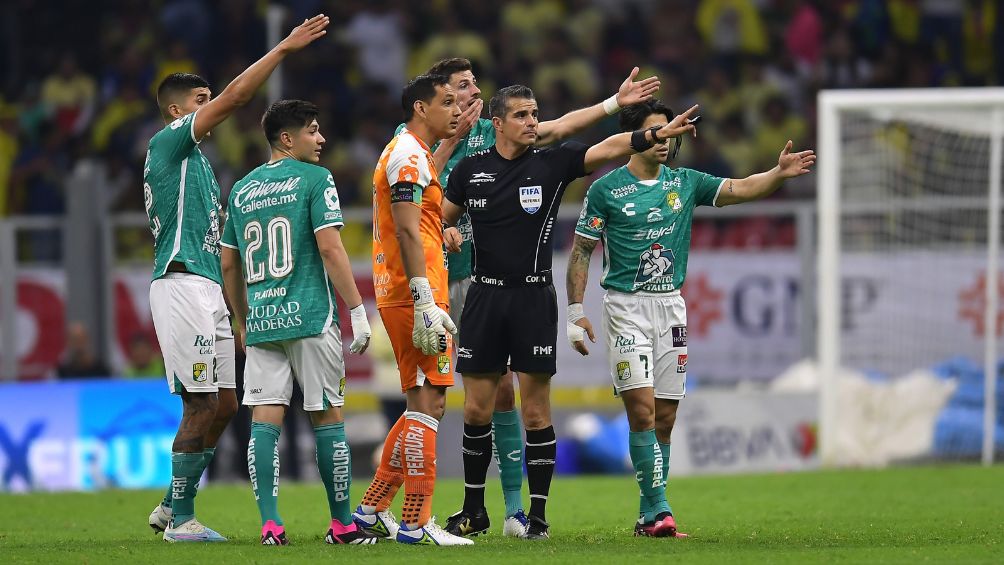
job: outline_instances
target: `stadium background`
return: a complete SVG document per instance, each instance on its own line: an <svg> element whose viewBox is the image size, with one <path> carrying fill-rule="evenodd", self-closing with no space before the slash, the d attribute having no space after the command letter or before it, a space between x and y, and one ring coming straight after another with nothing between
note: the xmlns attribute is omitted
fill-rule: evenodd
<svg viewBox="0 0 1004 565"><path fill-rule="evenodd" d="M997 85L1004 70L999 3L988 1L613 0L284 2L200 1L54 3L16 0L4 6L0 41L0 248L2 333L0 397L16 408L1 415L3 490L138 487L167 483L169 446L180 407L164 393L146 294L151 251L139 177L147 140L163 126L151 94L160 78L178 70L204 74L216 92L268 48L269 12L282 15L282 30L320 10L333 18L328 37L282 65L281 96L310 99L321 107L320 128L328 140L321 162L333 172L348 221L343 233L363 293L372 295L368 276L370 181L376 158L400 120L398 93L405 81L441 58L460 55L472 59L486 101L497 87L522 82L534 88L544 119L597 102L613 93L634 64L662 79L661 99L677 110L699 102L704 119L698 138L685 143L680 164L718 175L739 177L772 167L785 140L793 138L796 148L816 147L816 94L822 89ZM815 433L818 409L814 390L765 396L769 382L815 352L811 305L805 287L812 278L816 174L788 183L767 202L697 216L687 296L692 327L690 392L674 440L674 468L683 473L801 469L819 466ZM600 438L624 436L602 361L579 359L564 351L556 391L559 435L569 438L564 471L623 471L620 451L596 455ZM204 147L223 190L268 156L258 122L267 102L266 91L215 130ZM392 397L375 376L387 368L377 343L373 355L350 363L350 438L367 450L381 439L380 398ZM312 476L309 428L301 418L284 437L284 478ZM210 476L237 479L246 473L241 448L247 425L244 413L233 423ZM569 188L560 217L558 247L565 249L589 178ZM978 456L979 437L941 446L952 459ZM456 402L452 406L441 445L460 444ZM617 130L616 119L607 119L578 138L594 142ZM450 475L459 472L459 454L441 449L442 466ZM975 374L980 368L958 360L945 374ZM595 270L588 295L595 308L599 295ZM365 457L357 457L357 474L366 475Z"/></svg>

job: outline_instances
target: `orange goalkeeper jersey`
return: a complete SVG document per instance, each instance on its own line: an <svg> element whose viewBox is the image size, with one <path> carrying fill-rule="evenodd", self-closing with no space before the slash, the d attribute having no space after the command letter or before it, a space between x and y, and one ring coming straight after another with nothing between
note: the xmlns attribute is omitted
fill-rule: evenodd
<svg viewBox="0 0 1004 565"><path fill-rule="evenodd" d="M392 203L407 202L421 208L420 231L425 258L426 272L436 304L449 303L446 254L442 232L442 204L443 192L431 152L425 143L405 128L384 149L376 167L373 180L373 271L377 307L411 305L413 301L398 242L391 210Z"/></svg>

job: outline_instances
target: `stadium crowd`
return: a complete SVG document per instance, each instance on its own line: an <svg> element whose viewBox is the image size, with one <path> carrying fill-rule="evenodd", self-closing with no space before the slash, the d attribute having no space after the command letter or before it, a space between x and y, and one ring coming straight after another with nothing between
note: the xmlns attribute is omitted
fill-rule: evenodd
<svg viewBox="0 0 1004 565"><path fill-rule="evenodd" d="M473 60L485 101L498 87L521 82L534 88L545 120L608 97L636 63L662 80L661 100L678 110L700 102L704 119L700 136L681 153L681 164L722 176L741 176L771 166L789 135L797 147L815 147L815 96L821 88L875 88L997 84L1004 73L998 3L992 0L514 0L407 2L403 0L291 0L284 2L290 23L321 11L331 16L334 30L306 56L287 62L283 74L283 96L309 99L320 105L327 145L321 161L333 174L345 206L369 207L373 166L401 118L399 91L406 81L443 57L462 56ZM64 213L67 175L83 160L94 160L107 170L106 196L111 211L142 211L141 173L147 140L163 126L153 98L154 85L171 72L188 71L203 74L217 90L266 49L266 0L162 0L151 3L109 0L86 4L15 0L4 9L0 47L4 70L0 87L0 218L12 215L58 215ZM268 154L257 126L266 103L264 94L214 131L210 143L203 144L224 191ZM694 227L694 247L764 247L793 245L792 225L754 217L747 224L700 222ZM813 181L801 179L781 189L781 198L811 198ZM607 120L584 137L588 143L616 131L615 120ZM347 243L350 251L368 253L368 227L362 226L358 246ZM580 201L589 179L568 190L566 201Z"/></svg>

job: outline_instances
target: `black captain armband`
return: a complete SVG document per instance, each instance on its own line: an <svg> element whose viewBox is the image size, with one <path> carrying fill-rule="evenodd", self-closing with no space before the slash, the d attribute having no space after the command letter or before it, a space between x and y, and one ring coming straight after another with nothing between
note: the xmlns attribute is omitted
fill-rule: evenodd
<svg viewBox="0 0 1004 565"><path fill-rule="evenodd" d="M648 140L645 134L650 130L645 129L643 130L639 130L632 132L630 145L633 150L639 153L646 151L654 145L654 143Z"/></svg>
<svg viewBox="0 0 1004 565"><path fill-rule="evenodd" d="M391 203L410 203L421 204L422 200L423 188L419 185L409 182L398 182L390 186L390 199Z"/></svg>

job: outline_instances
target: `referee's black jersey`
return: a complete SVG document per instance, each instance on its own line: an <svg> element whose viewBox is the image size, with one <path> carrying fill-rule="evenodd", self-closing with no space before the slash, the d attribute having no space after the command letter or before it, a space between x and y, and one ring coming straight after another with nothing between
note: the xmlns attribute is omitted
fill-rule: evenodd
<svg viewBox="0 0 1004 565"><path fill-rule="evenodd" d="M502 157L494 146L484 151L467 157L459 162L450 175L445 197L454 204L466 208L471 218L474 274L495 277L521 276L550 271L552 266L553 238L552 230L563 193L569 183L585 175L584 160L588 146L577 142L566 142L559 145L542 148L531 148L512 161Z"/></svg>

